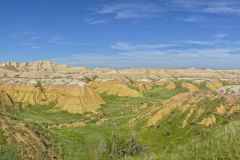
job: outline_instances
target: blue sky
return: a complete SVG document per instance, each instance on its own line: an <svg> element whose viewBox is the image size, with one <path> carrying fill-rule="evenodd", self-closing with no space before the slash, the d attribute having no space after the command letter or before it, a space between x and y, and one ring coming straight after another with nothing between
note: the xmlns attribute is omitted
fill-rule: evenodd
<svg viewBox="0 0 240 160"><path fill-rule="evenodd" d="M118 67L122 68L131 67L147 67L178 68L193 67L202 68L207 67L215 69L240 69L240 0L147 0L93 0L89 1L77 0L0 0L0 61L21 61L50 60L71 65L84 65L90 67Z"/></svg>

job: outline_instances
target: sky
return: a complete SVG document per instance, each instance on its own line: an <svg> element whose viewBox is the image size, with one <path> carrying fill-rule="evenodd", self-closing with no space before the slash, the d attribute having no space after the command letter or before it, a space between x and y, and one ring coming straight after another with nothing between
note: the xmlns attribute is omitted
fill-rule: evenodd
<svg viewBox="0 0 240 160"><path fill-rule="evenodd" d="M27 62L39 60L50 60L56 62L75 66L82 65L89 67L103 67L126 68L132 67L141 68L186 68L190 67L201 68L224 69L240 69L240 0L85 0L0 0L0 62L11 61Z"/></svg>

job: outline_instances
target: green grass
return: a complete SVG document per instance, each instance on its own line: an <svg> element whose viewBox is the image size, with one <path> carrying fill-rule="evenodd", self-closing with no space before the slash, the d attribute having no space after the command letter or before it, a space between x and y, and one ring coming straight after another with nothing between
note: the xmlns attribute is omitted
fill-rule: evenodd
<svg viewBox="0 0 240 160"><path fill-rule="evenodd" d="M173 90L168 90L163 87L158 87L153 89L149 91L144 92L144 96L148 98L154 99L155 101L158 100L166 100L180 93L186 92L186 89L185 89L181 87L177 86L177 88Z"/></svg>
<svg viewBox="0 0 240 160"><path fill-rule="evenodd" d="M208 131L202 133L197 136L190 138L182 143L172 145L167 149L161 150L157 153L150 153L146 155L142 155L141 158L146 157L154 159L169 159L173 160L198 159L205 159L209 160L222 159L240 159L240 152L239 148L240 140L240 121L238 120L223 126L217 126L213 128L208 129ZM139 157L135 158L131 157L127 159L139 159Z"/></svg>
<svg viewBox="0 0 240 160"><path fill-rule="evenodd" d="M47 125L61 123L65 123L74 121L78 121L86 119L86 116L85 116L78 114L71 114L65 111L61 111L51 106L27 106L29 107L21 108L17 109L10 112L9 115L10 116L14 119L22 120L24 121L28 121L43 125L43 124Z"/></svg>
<svg viewBox="0 0 240 160"><path fill-rule="evenodd" d="M81 157L86 160L97 159L97 151L100 141L108 131L108 128L101 127L90 125L87 126L79 128L58 129L51 130L49 131L53 134L55 145L55 147L59 149L64 160L78 160L80 156Z"/></svg>
<svg viewBox="0 0 240 160"><path fill-rule="evenodd" d="M3 160L18 160L19 158L19 156L16 149L13 145L7 143L5 136L4 137L3 132L0 128L0 159Z"/></svg>

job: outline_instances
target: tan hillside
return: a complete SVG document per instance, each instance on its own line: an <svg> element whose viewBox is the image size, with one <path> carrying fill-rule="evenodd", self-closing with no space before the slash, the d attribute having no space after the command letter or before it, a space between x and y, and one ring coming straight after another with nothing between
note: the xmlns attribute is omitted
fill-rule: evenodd
<svg viewBox="0 0 240 160"><path fill-rule="evenodd" d="M6 93L2 91L0 91L0 113L2 113L6 112L9 108L13 108L14 106L14 104L10 96Z"/></svg>
<svg viewBox="0 0 240 160"><path fill-rule="evenodd" d="M109 95L121 96L124 97L142 97L143 95L137 91L128 87L128 85L122 82L110 81L107 81L103 82L93 82L90 84L93 89L98 93L105 93Z"/></svg>
<svg viewBox="0 0 240 160"><path fill-rule="evenodd" d="M208 82L206 83L206 87L210 90L216 90L224 86L223 85L221 82L217 81L212 81L214 82Z"/></svg>
<svg viewBox="0 0 240 160"><path fill-rule="evenodd" d="M182 87L186 89L190 92L195 92L199 91L198 87L197 87L194 85L190 83L183 82L181 85Z"/></svg>
<svg viewBox="0 0 240 160"><path fill-rule="evenodd" d="M12 98L14 102L20 102L27 105L44 105L53 104L63 110L73 113L78 113L93 112L103 104L104 102L98 94L97 94L90 88L86 85L44 85L37 84L9 83L2 83L0 86L0 90L5 91Z"/></svg>
<svg viewBox="0 0 240 160"><path fill-rule="evenodd" d="M158 108L158 111L156 111L151 115L147 116L149 117L147 124L149 126L155 125L159 121L166 117L167 117L171 114L173 110L176 110L180 112L178 113L182 113L186 114L185 118L182 123L183 128L184 127L189 123L193 123L200 124L207 126L214 124L216 121L214 114L224 115L228 115L228 116L232 114L240 111L240 100L239 102L240 97L238 96L226 95L216 94L209 91L207 92L197 93L197 94L189 92L187 93L183 93L173 97L165 102L164 101L163 105ZM212 113L211 117L206 114L210 112ZM213 105L208 105L211 104Z"/></svg>
<svg viewBox="0 0 240 160"><path fill-rule="evenodd" d="M97 93L92 89L86 85L85 85L81 87L71 86L45 86L44 89L47 98L49 102L56 102L56 107L58 107L63 110L73 113L81 113L92 112L96 111L96 109L100 107L100 105L105 103Z"/></svg>
<svg viewBox="0 0 240 160"><path fill-rule="evenodd" d="M132 86L137 89L137 90L141 92L147 90L151 90L153 88L154 84L150 82L137 82L132 85Z"/></svg>
<svg viewBox="0 0 240 160"><path fill-rule="evenodd" d="M174 82L170 82L166 84L165 88L168 90L174 90L176 88L176 84Z"/></svg>

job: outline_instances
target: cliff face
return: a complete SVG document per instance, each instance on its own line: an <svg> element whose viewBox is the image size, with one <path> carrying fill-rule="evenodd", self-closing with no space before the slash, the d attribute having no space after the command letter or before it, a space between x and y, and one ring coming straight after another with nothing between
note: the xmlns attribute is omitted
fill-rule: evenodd
<svg viewBox="0 0 240 160"><path fill-rule="evenodd" d="M78 113L93 112L103 104L104 102L99 95L94 92L91 88L86 85L79 85L81 86L73 85L43 85L43 86L35 84L7 83L2 83L0 86L0 90L4 91L12 98L14 102L20 102L24 104L35 105L46 105L53 104L57 107L63 110L73 113Z"/></svg>

